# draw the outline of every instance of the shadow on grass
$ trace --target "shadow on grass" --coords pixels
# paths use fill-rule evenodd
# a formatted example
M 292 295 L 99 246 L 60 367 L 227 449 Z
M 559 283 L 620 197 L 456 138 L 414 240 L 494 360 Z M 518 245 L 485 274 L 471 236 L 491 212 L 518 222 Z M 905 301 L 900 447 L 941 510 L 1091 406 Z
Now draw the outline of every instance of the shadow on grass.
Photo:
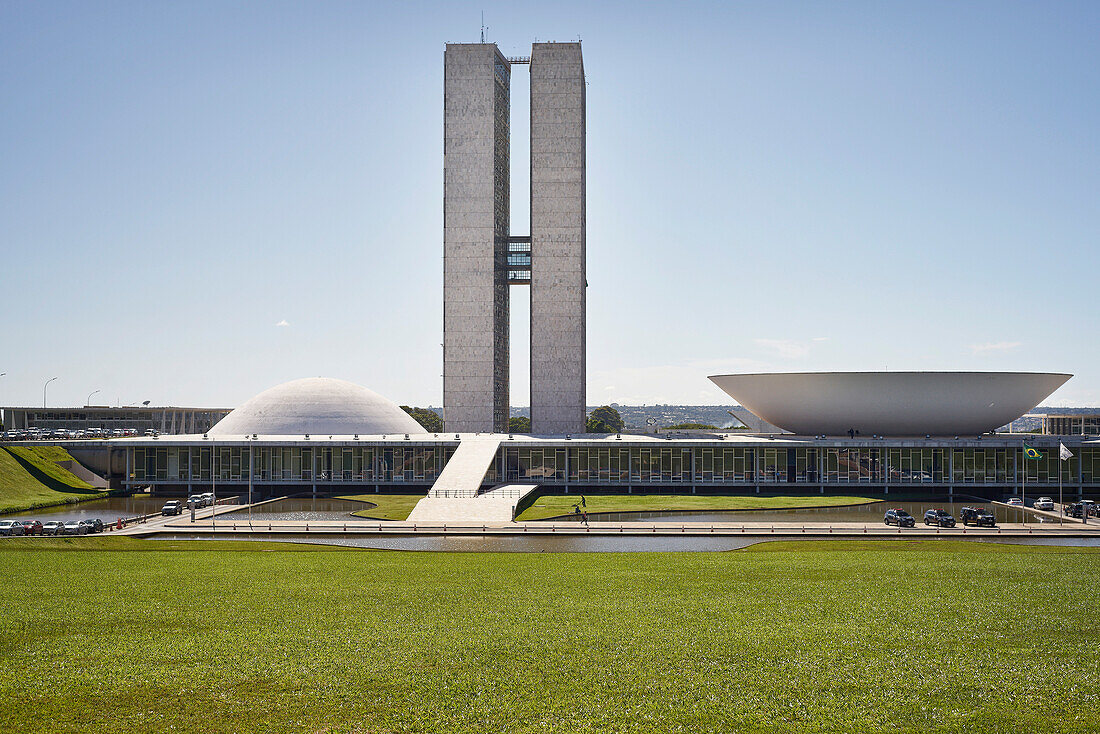
M 104 491 L 91 487 L 85 488 L 73 486 L 65 483 L 41 470 L 38 466 L 9 449 L 3 449 L 17 462 L 36 480 L 44 486 L 52 490 L 63 493 L 89 495 L 101 495 Z

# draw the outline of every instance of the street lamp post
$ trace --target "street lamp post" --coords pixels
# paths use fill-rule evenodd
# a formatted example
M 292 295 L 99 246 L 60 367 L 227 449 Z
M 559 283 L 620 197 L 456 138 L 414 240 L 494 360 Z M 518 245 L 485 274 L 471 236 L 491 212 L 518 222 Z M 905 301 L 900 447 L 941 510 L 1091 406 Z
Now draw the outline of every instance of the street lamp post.
M 212 522 L 212 531 L 216 531 L 216 512 L 217 502 L 216 489 L 215 458 L 215 450 L 214 445 L 215 439 L 212 439 L 211 446 L 211 493 L 213 497 L 213 506 L 211 518 Z M 200 455 L 200 462 L 201 460 L 201 453 Z
M 46 408 L 46 396 L 47 392 L 46 391 L 49 384 L 54 381 L 60 378 L 54 377 L 49 379 L 44 383 L 43 392 L 43 408 Z
M 91 403 L 90 403 L 92 396 L 93 396 L 101 391 L 97 389 L 89 394 L 85 405 L 89 407 Z

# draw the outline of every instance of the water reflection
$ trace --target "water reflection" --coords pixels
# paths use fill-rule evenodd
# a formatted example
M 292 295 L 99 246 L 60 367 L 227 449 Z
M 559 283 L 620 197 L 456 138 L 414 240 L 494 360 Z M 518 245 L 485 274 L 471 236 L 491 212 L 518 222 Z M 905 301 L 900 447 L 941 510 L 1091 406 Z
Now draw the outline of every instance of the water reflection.
M 303 533 L 254 533 L 234 540 L 243 540 L 312 543 L 383 550 L 465 552 L 513 552 L 528 553 L 551 552 L 669 552 L 698 551 L 709 552 L 733 550 L 751 545 L 754 539 L 727 537 L 569 536 L 552 537 L 538 536 L 463 536 L 459 535 L 429 536 L 398 535 L 330 536 L 311 535 Z M 159 540 L 215 539 L 226 540 L 226 536 L 198 533 L 172 533 L 153 536 Z
M 687 537 L 613 536 L 462 536 L 458 535 L 436 536 L 321 536 L 302 533 L 282 534 L 257 533 L 241 538 L 199 533 L 172 533 L 153 536 L 158 540 L 244 540 L 309 543 L 382 550 L 459 552 L 507 552 L 530 553 L 595 552 L 713 552 L 735 550 L 760 542 L 773 542 L 754 538 L 691 536 Z M 1078 546 L 1100 546 L 1100 538 L 973 538 L 952 537 L 941 539 L 1032 545 Z M 838 540 L 835 536 L 809 536 L 801 540 Z M 896 536 L 870 539 L 899 540 Z
M 922 523 L 924 513 L 930 509 L 943 509 L 958 519 L 962 507 L 983 507 L 992 511 L 998 523 L 1022 522 L 1023 512 L 993 505 L 987 502 L 962 503 L 934 502 L 881 501 L 855 506 L 820 508 L 803 508 L 780 510 L 704 511 L 670 511 L 589 513 L 589 521 L 628 522 L 703 522 L 718 523 L 741 522 L 751 523 L 786 522 L 882 522 L 885 511 L 890 508 L 903 508 L 917 519 L 918 524 Z M 570 520 L 580 522 L 580 516 L 568 516 L 554 521 Z
M 2 516 L 6 519 L 37 519 L 43 522 L 54 521 L 76 521 L 97 518 L 105 522 L 114 522 L 118 517 L 126 518 L 153 513 L 159 513 L 166 499 L 162 497 L 151 497 L 147 495 L 137 495 L 128 497 L 113 497 L 74 504 L 42 508 L 25 512 Z
M 373 503 L 329 498 L 291 497 L 253 507 L 252 516 L 262 522 L 295 521 L 336 521 L 349 519 L 353 512 L 373 507 Z M 221 515 L 231 520 L 247 515 L 249 510 L 245 509 Z

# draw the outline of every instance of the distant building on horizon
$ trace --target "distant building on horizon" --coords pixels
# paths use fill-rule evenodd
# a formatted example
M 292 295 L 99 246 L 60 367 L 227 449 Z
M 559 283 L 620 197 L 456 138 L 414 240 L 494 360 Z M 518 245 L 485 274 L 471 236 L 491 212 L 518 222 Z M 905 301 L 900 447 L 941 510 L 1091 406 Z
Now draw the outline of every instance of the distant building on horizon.
M 211 408 L 140 406 L 111 407 L 107 406 L 85 406 L 81 407 L 0 407 L 1 424 L 5 430 L 23 430 L 38 429 L 44 431 L 62 430 L 71 431 L 104 430 L 135 430 L 141 433 L 151 430 L 166 434 L 200 434 L 206 432 L 230 412 L 230 408 Z

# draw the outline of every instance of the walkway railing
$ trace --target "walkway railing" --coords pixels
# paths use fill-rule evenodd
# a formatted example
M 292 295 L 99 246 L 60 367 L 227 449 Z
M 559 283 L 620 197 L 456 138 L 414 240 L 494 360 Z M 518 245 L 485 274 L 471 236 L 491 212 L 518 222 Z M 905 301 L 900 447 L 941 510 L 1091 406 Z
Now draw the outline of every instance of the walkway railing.
M 264 521 L 254 517 L 251 523 L 244 517 L 218 522 L 216 527 L 181 527 L 169 525 L 157 526 L 156 532 L 168 534 L 222 535 L 255 533 L 310 534 L 377 534 L 394 535 L 456 533 L 463 534 L 535 535 L 552 534 L 679 535 L 720 536 L 884 537 L 904 539 L 916 539 L 930 536 L 947 537 L 1017 537 L 1100 536 L 1100 526 L 1019 524 L 1015 523 L 989 528 L 966 527 L 946 528 L 902 528 L 872 524 L 840 526 L 832 525 L 796 524 L 744 525 L 701 523 L 631 523 L 593 522 L 586 524 L 566 521 L 556 522 L 494 523 L 459 521 L 454 522 L 434 521 L 418 522 L 396 521 Z

